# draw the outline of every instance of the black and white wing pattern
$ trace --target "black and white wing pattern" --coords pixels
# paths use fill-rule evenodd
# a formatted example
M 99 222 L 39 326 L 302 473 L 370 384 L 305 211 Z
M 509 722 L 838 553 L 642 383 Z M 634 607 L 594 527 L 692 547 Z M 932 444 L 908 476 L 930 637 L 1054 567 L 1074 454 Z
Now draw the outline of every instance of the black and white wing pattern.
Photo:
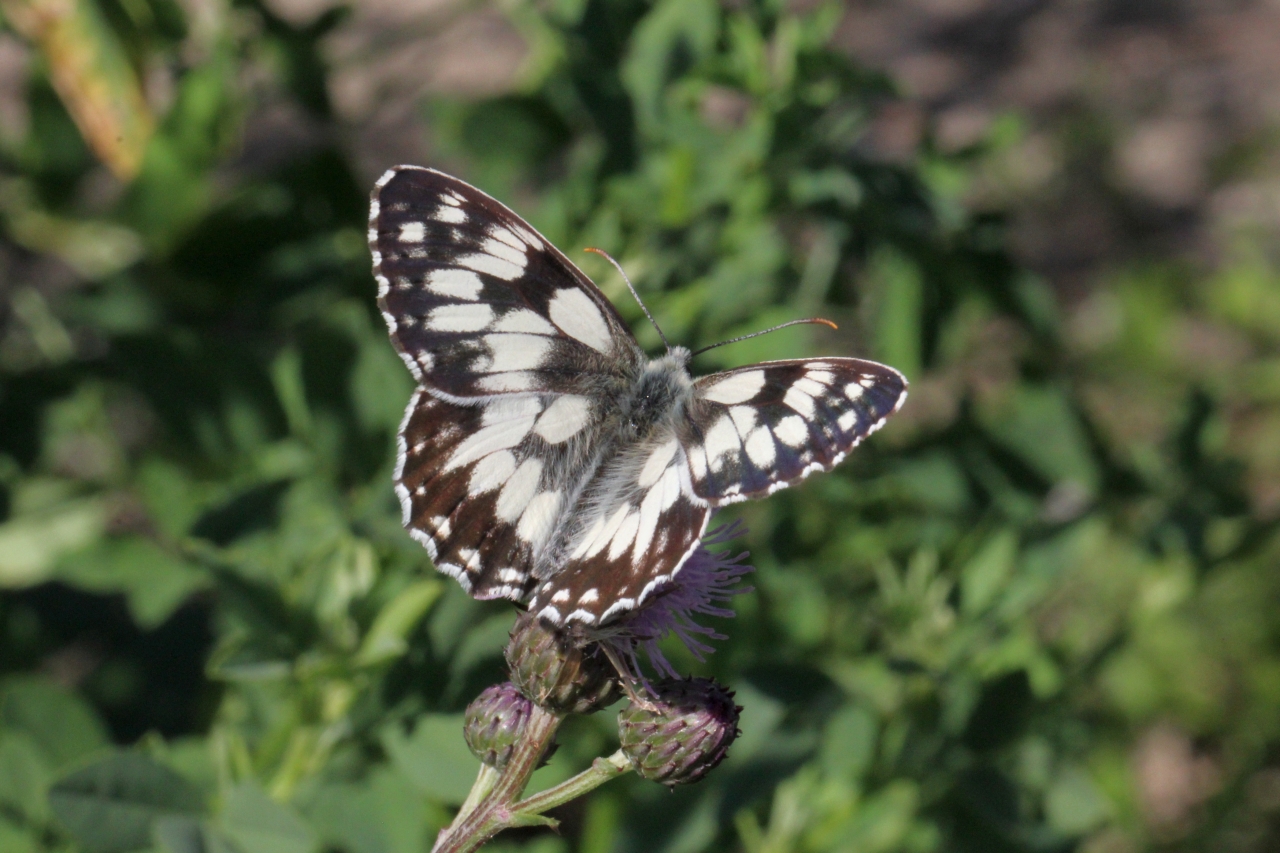
M 693 380 L 687 369 L 689 351 L 676 347 L 660 358 L 647 360 L 614 307 L 576 266 L 504 205 L 456 178 L 419 167 L 397 167 L 378 180 L 371 204 L 369 240 L 381 309 L 394 344 L 418 384 L 401 425 L 395 480 L 407 530 L 424 545 L 439 569 L 456 578 L 473 597 L 519 600 L 550 623 L 602 627 L 663 591 L 696 548 L 715 507 L 769 493 L 836 464 L 903 403 L 907 381 L 893 369 L 861 360 L 836 358 L 766 363 Z
M 462 181 L 429 169 L 402 166 L 386 173 L 375 188 L 371 205 L 369 239 L 381 307 L 392 341 L 420 386 L 409 404 L 399 435 L 400 450 L 395 479 L 407 530 L 426 547 L 439 569 L 457 578 L 475 598 L 525 598 L 538 557 L 554 537 L 598 439 L 602 414 L 618 407 L 615 398 L 633 385 L 644 357 L 612 305 L 571 262 L 506 207 Z
M 812 472 L 830 470 L 867 436 L 879 429 L 906 399 L 907 381 L 898 371 L 877 363 L 847 357 L 768 362 L 702 377 L 695 382 L 695 394 L 680 438 L 689 461 L 693 493 L 714 506 L 761 497 L 800 481 Z
M 631 611 L 670 581 L 697 547 L 713 511 L 709 503 L 693 494 L 687 459 L 673 428 L 658 428 L 644 440 L 625 447 L 605 461 L 580 506 L 579 517 L 567 535 L 558 570 L 536 588 L 529 604 L 530 611 L 555 624 L 579 622 L 587 626 L 604 625 L 617 615 Z
M 453 397 L 473 397 L 507 393 L 576 391 L 591 374 L 622 378 L 636 372 L 645 359 L 615 308 L 577 267 L 508 208 L 462 181 L 431 169 L 398 166 L 385 174 L 375 187 L 370 213 L 369 240 L 381 308 L 393 343 L 418 383 Z

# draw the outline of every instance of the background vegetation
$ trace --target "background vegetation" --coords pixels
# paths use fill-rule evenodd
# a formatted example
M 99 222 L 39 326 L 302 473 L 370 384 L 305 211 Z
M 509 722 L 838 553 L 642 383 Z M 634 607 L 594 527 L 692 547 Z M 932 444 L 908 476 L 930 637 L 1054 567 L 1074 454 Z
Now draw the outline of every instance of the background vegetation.
M 1137 255 L 1091 279 L 1088 300 L 1076 299 L 1014 261 L 993 186 L 1026 149 L 1027 123 L 1010 114 L 959 146 L 926 131 L 903 157 L 877 148 L 877 119 L 900 104 L 892 79 L 866 69 L 832 43 L 841 6 L 700 0 L 559 0 L 484 10 L 478 27 L 505 27 L 451 77 L 427 61 L 396 67 L 398 80 L 435 77 L 405 101 L 429 130 L 429 159 L 507 201 L 567 252 L 595 244 L 618 256 L 672 338 L 692 347 L 815 312 L 841 323 L 837 334 L 797 328 L 708 354 L 700 369 L 797 354 L 862 354 L 892 363 L 913 380 L 912 400 L 894 422 L 836 472 L 742 509 L 757 576 L 718 652 L 703 664 L 670 652 L 685 670 L 714 675 L 737 689 L 744 733 L 727 762 L 702 784 L 674 792 L 626 777 L 561 813 L 563 836 L 535 830 L 498 839 L 495 849 L 605 851 L 1267 851 L 1280 844 L 1280 355 L 1280 280 L 1270 233 L 1238 232 L 1212 262 Z M 390 484 L 394 435 L 411 384 L 376 315 L 364 233 L 368 188 L 396 151 L 359 107 L 395 95 L 359 82 L 395 44 L 361 37 L 362 6 L 299 14 L 295 5 L 213 0 L 0 0 L 0 271 L 0 850 L 104 853 L 149 848 L 176 853 L 396 853 L 423 850 L 467 791 L 477 767 L 460 740 L 460 711 L 483 686 L 498 681 L 511 606 L 471 602 L 402 531 Z M 612 713 L 575 721 L 535 784 L 553 784 L 614 746 Z M 652 349 L 658 339 L 602 260 L 580 259 Z M 428 38 L 471 12 L 424 7 L 400 38 Z M 1221 167 L 1234 176 L 1267 167 L 1259 147 L 1235 150 Z M 509 84 L 483 84 L 513 37 L 520 47 Z

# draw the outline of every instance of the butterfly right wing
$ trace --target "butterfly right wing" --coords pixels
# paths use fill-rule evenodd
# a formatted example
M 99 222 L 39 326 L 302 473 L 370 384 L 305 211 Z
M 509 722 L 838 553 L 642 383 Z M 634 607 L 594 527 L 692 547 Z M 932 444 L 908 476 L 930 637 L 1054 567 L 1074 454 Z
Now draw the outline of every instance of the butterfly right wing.
M 513 393 L 573 392 L 600 384 L 592 378 L 621 379 L 635 374 L 645 357 L 614 307 L 577 267 L 511 210 L 465 182 L 431 169 L 401 166 L 387 172 L 377 183 L 372 197 L 368 236 L 378 287 L 378 302 L 397 350 L 418 383 L 457 399 Z
M 830 470 L 867 436 L 879 429 L 906 399 L 907 381 L 898 370 L 873 362 L 850 358 L 821 358 L 762 363 L 698 378 L 681 441 L 688 455 L 694 494 L 716 506 L 765 496 L 797 482 L 814 472 Z

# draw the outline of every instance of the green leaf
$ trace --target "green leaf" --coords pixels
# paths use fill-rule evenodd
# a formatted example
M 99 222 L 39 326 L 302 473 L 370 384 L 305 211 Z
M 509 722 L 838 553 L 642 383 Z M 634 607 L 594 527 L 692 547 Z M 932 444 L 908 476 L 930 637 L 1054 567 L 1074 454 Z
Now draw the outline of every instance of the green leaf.
M 878 308 L 874 327 L 877 334 L 876 351 L 879 358 L 898 369 L 910 379 L 917 377 L 922 367 L 921 348 L 921 323 L 923 307 L 923 279 L 918 264 L 908 256 L 895 249 L 883 248 L 870 261 L 870 278 L 874 282 Z
M 28 823 L 37 824 L 44 822 L 47 812 L 46 792 L 50 779 L 50 771 L 39 749 L 26 733 L 0 730 L 0 811 L 11 810 L 22 816 Z
M 54 685 L 43 678 L 27 676 L 8 679 L 0 692 L 0 724 L 27 733 L 51 770 L 58 770 L 67 764 L 104 747 L 109 743 L 106 731 L 89 705 L 77 695 Z
M 74 839 L 89 853 L 121 853 L 146 847 L 152 842 L 152 822 L 160 816 L 174 814 L 199 814 L 203 808 L 202 797 L 197 789 L 170 769 L 136 753 L 118 753 L 70 774 L 53 785 L 49 797 L 52 810 Z
M 58 568 L 57 577 L 83 589 L 100 592 L 121 592 L 126 595 L 132 613 L 140 627 L 148 630 L 163 623 L 192 593 L 209 584 L 209 578 L 196 567 L 162 548 L 150 539 L 139 537 L 106 540 L 99 547 L 80 552 L 65 559 Z
M 0 813 L 0 849 L 8 853 L 37 853 L 44 849 L 37 838 L 35 831 L 29 831 L 9 821 L 4 815 Z
M 167 815 L 157 818 L 153 823 L 153 839 L 157 847 L 166 853 L 239 853 L 223 835 L 206 820 L 180 815 Z
M 435 715 L 419 717 L 411 734 L 406 734 L 401 726 L 394 724 L 387 726 L 382 733 L 382 742 L 393 763 L 424 792 L 447 804 L 461 804 L 465 799 L 478 772 L 479 764 L 466 745 L 462 735 L 463 715 Z
M 984 543 L 982 548 L 961 570 L 960 582 L 962 611 L 967 615 L 981 612 L 991 605 L 1014 570 L 1018 544 L 1016 533 L 1011 530 L 1004 530 L 993 535 Z
M 237 787 L 228 795 L 225 810 L 221 817 L 221 827 L 241 853 L 310 853 L 318 847 L 318 840 L 312 829 L 294 810 L 271 799 L 256 784 L 248 783 Z
M 86 498 L 35 514 L 21 515 L 0 526 L 0 587 L 15 588 L 29 586 L 46 580 L 61 556 L 90 544 L 102 534 L 106 520 L 106 507 L 102 498 Z
M 380 610 L 364 640 L 356 657 L 356 664 L 368 665 L 385 661 L 400 656 L 407 650 L 407 637 L 413 629 L 444 591 L 444 583 L 434 578 L 415 582 L 397 595 Z

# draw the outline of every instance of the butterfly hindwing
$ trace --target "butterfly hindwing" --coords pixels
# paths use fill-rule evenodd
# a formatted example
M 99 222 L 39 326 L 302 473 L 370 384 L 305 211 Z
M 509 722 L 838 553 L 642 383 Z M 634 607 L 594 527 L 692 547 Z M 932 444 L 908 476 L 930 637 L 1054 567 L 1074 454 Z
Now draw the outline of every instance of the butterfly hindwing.
M 813 472 L 833 468 L 864 438 L 878 429 L 905 401 L 907 382 L 899 372 L 878 363 L 849 358 L 824 358 L 763 363 L 699 378 L 681 439 L 688 454 L 693 492 L 715 506 L 763 496 L 798 481 Z
M 418 389 L 411 399 L 400 433 L 400 455 L 394 478 L 407 530 L 427 548 L 438 568 L 459 580 L 475 598 L 524 598 L 537 560 L 565 519 L 568 505 L 595 440 L 592 424 L 595 414 L 584 398 L 567 395 L 502 395 L 480 402 L 461 404 L 437 397 L 428 389 Z
M 419 383 L 458 398 L 510 393 L 578 390 L 600 376 L 619 378 L 632 374 L 644 358 L 615 308 L 577 267 L 508 208 L 462 181 L 428 168 L 398 167 L 386 173 L 375 188 L 370 214 L 369 241 L 379 288 L 379 304 L 397 349 Z
M 660 430 L 607 460 L 583 502 L 584 512 L 568 535 L 560 569 L 535 589 L 529 610 L 554 623 L 580 622 L 588 626 L 604 624 L 614 616 L 636 608 L 673 578 L 698 544 L 712 512 L 708 503 L 693 494 L 685 453 L 672 430 Z

